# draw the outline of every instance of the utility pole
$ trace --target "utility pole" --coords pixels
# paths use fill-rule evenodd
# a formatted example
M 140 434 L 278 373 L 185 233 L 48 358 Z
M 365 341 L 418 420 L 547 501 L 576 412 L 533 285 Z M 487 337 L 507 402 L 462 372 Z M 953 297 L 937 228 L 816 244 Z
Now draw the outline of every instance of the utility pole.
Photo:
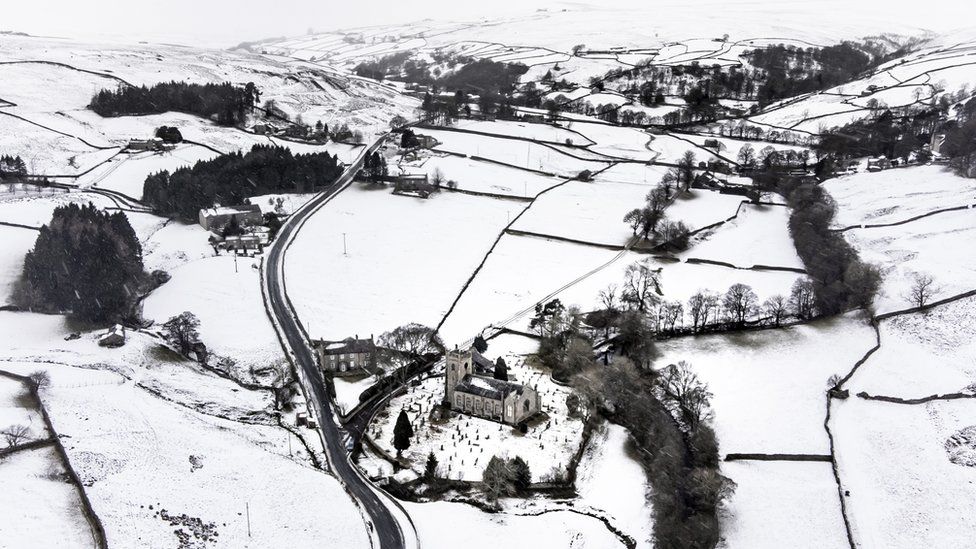
M 346 256 L 347 256 L 346 237 L 346 233 L 343 233 L 343 255 Z
M 238 273 L 237 255 L 237 250 L 235 249 L 234 257 L 234 261 L 235 273 Z
M 251 535 L 250 519 L 249 508 L 249 502 L 246 502 L 246 512 L 247 526 L 248 536 L 250 539 Z

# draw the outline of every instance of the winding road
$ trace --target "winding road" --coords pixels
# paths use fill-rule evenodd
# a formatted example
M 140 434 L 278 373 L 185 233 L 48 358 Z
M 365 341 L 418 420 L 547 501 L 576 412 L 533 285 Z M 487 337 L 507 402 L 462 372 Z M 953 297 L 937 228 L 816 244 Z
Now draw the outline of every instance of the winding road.
M 381 137 L 362 152 L 337 180 L 294 213 L 282 227 L 273 245 L 268 248 L 263 271 L 266 305 L 272 316 L 286 353 L 294 363 L 304 386 L 312 410 L 317 414 L 328 462 L 332 471 L 368 517 L 367 525 L 370 533 L 382 549 L 402 549 L 406 547 L 403 528 L 395 515 L 395 502 L 370 484 L 349 460 L 344 443 L 345 436 L 339 427 L 330 398 L 305 334 L 286 294 L 283 266 L 286 251 L 306 220 L 340 192 L 351 184 L 366 155 L 375 152 L 383 141 Z

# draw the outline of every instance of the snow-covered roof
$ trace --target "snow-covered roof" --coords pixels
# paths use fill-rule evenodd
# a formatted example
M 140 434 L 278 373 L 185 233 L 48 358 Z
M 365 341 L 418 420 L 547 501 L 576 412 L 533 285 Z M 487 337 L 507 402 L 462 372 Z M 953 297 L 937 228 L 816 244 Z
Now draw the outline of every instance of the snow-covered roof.
M 260 212 L 260 207 L 256 205 L 249 205 L 231 206 L 217 206 L 213 208 L 205 209 L 201 212 L 204 216 L 211 217 L 209 216 L 229 215 L 242 214 L 247 213 Z
M 501 400 L 511 393 L 521 393 L 525 386 L 516 383 L 500 380 L 489 377 L 469 374 L 464 377 L 455 387 L 456 392 L 466 393 L 494 399 Z

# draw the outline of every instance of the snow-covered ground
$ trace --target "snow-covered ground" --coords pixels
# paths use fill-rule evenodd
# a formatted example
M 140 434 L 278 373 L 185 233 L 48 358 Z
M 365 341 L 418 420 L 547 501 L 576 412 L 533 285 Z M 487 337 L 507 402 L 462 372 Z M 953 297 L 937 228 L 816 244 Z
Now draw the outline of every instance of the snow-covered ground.
M 22 451 L 6 457 L 0 463 L 0 483 L 3 487 L 3 496 L 0 500 L 0 511 L 3 517 L 3 524 L 0 529 L 3 539 L 0 543 L 4 547 L 48 547 L 91 548 L 96 547 L 92 532 L 82 511 L 81 500 L 74 486 L 64 480 L 65 472 L 58 455 L 52 446 L 46 446 L 37 449 Z
M 665 212 L 667 218 L 674 221 L 681 221 L 693 231 L 729 219 L 738 212 L 745 197 L 736 195 L 724 194 L 714 191 L 699 189 L 692 189 L 677 197 Z
M 976 208 L 935 215 L 897 226 L 876 228 L 855 229 L 845 232 L 844 236 L 860 254 L 862 260 L 879 266 L 882 273 L 882 286 L 875 300 L 875 305 L 879 313 L 908 308 L 912 304 L 907 296 L 916 274 L 926 273 L 934 277 L 936 284 L 933 300 L 941 299 L 976 288 L 976 247 L 971 245 L 976 235 Z
M 202 160 L 210 160 L 218 155 L 214 152 L 201 146 L 189 145 L 180 145 L 175 150 L 159 153 L 121 154 L 78 180 L 79 186 L 102 188 L 117 191 L 138 200 L 142 200 L 144 183 L 148 176 L 165 170 L 171 173 L 181 167 L 189 167 Z
M 334 340 L 356 335 L 378 334 L 410 322 L 436 325 L 510 218 L 514 218 L 525 205 L 517 202 L 445 192 L 426 199 L 394 195 L 388 190 L 366 190 L 356 183 L 320 209 L 304 226 L 286 255 L 285 274 L 288 291 L 302 321 L 312 337 Z M 343 254 L 343 238 L 347 249 Z
M 530 198 L 562 182 L 561 178 L 549 176 L 478 160 L 450 155 L 437 155 L 424 159 L 419 166 L 412 163 L 400 165 L 403 173 L 426 173 L 431 177 L 438 168 L 445 178 L 445 185 L 450 181 L 454 181 L 461 190 L 525 198 Z
M 725 262 L 744 268 L 761 265 L 803 269 L 804 265 L 796 253 L 788 228 L 788 224 L 790 213 L 788 207 L 761 205 L 743 204 L 736 218 L 710 231 L 696 235 L 689 250 L 683 252 L 680 256 Z
M 24 258 L 25 254 L 32 249 L 37 238 L 37 232 L 20 228 L 5 226 L 0 226 L 0 239 L 3 243 L 0 247 L 0 302 L 7 304 L 10 300 L 17 282 L 22 275 Z
M 947 208 L 971 205 L 976 205 L 976 180 L 959 177 L 944 167 L 937 164 L 876 172 L 865 172 L 828 180 L 822 184 L 836 202 L 837 212 L 834 221 L 835 226 L 840 228 L 865 224 L 882 224 L 903 221 L 916 216 Z
M 875 342 L 874 333 L 864 318 L 853 314 L 785 329 L 679 338 L 659 342 L 657 347 L 661 355 L 656 364 L 660 366 L 687 361 L 713 394 L 714 421 L 722 455 L 729 453 L 829 453 L 827 434 L 823 426 L 826 409 L 828 380 L 833 374 L 845 375 Z
M 961 431 L 976 424 L 976 400 L 935 401 L 922 405 L 908 405 L 866 401 L 853 396 L 845 401 L 834 401 L 830 425 L 834 435 L 837 463 L 843 488 L 850 493 L 846 501 L 855 543 L 862 547 L 914 548 L 921 547 L 965 547 L 972 544 L 972 533 L 976 528 L 976 515 L 972 511 L 972 503 L 976 497 L 976 459 L 972 434 L 962 446 L 963 454 L 970 457 L 969 465 L 951 462 L 947 442 Z
M 724 541 L 718 546 L 724 549 L 733 549 L 744 547 L 759 549 L 775 549 L 785 547 L 801 549 L 840 549 L 848 547 L 835 480 L 829 463 L 813 462 L 777 462 L 744 461 L 721 463 L 721 472 L 737 484 L 735 492 L 720 515 Z
M 192 535 L 206 524 L 220 535 L 213 540 L 215 547 L 259 547 L 284 543 L 302 546 L 315 542 L 341 546 L 363 546 L 369 542 L 358 512 L 334 479 L 312 467 L 301 442 L 277 426 L 270 413 L 271 395 L 266 391 L 250 391 L 158 349 L 155 338 L 130 331 L 125 347 L 109 350 L 97 346 L 98 332 L 84 332 L 78 340 L 64 341 L 69 329 L 61 317 L 16 313 L 0 313 L 0 348 L 4 348 L 3 368 L 23 375 L 38 369 L 48 370 L 52 384 L 42 391 L 42 398 L 106 530 L 110 544 L 122 546 L 163 546 L 177 543 L 177 530 Z M 38 514 L 58 511 L 58 507 L 40 503 L 30 508 Z M 163 518 L 162 513 L 177 517 L 185 513 L 189 519 L 177 524 Z M 287 512 L 288 524 L 272 519 Z M 251 536 L 247 533 L 246 514 L 250 510 Z M 35 482 L 25 472 L 19 482 Z M 324 509 L 328 509 L 328 520 L 322 520 Z
M 558 144 L 588 145 L 594 143 L 580 132 L 565 128 L 548 124 L 519 122 L 513 121 L 492 121 L 460 120 L 454 125 L 459 129 L 485 133 L 524 138 Z M 573 127 L 571 123 L 566 127 Z
M 906 398 L 920 398 L 938 394 L 965 392 L 971 393 L 976 386 L 976 341 L 972 336 L 976 327 L 976 319 L 972 313 L 976 304 L 976 298 L 968 298 L 931 309 L 925 312 L 893 317 L 880 322 L 881 348 L 868 359 L 845 386 L 853 393 L 864 391 L 870 394 Z

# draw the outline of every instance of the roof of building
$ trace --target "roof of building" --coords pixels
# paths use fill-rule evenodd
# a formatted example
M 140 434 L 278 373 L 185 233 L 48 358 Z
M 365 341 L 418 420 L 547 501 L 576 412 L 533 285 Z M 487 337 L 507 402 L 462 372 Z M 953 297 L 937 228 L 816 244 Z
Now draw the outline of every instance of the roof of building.
M 351 353 L 361 353 L 372 352 L 375 348 L 374 342 L 370 339 L 359 339 L 351 337 L 341 341 L 331 342 L 321 341 L 320 344 L 325 355 L 331 355 Z
M 212 208 L 201 210 L 201 213 L 205 216 L 231 215 L 249 213 L 261 213 L 260 206 L 249 204 L 234 206 L 219 206 Z
M 496 379 L 490 377 L 467 374 L 455 387 L 455 391 L 500 400 L 512 393 L 520 394 L 524 390 L 524 386 L 520 384 Z

